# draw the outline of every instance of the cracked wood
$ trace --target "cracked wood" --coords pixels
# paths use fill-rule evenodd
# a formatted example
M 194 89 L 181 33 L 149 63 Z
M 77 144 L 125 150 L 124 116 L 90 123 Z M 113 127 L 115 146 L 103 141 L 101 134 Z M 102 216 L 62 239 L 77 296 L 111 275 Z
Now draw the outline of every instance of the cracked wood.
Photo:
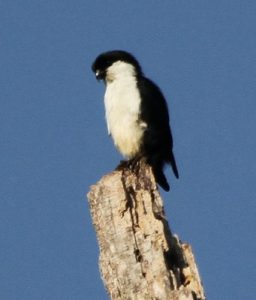
M 100 251 L 99 264 L 103 281 L 111 299 L 133 300 L 152 299 L 158 300 L 181 299 L 205 299 L 204 293 L 191 247 L 187 244 L 181 243 L 177 237 L 171 233 L 168 223 L 165 217 L 162 200 L 159 193 L 150 167 L 143 161 L 139 161 L 135 171 L 125 167 L 104 176 L 96 185 L 92 186 L 88 196 L 92 218 L 96 230 Z

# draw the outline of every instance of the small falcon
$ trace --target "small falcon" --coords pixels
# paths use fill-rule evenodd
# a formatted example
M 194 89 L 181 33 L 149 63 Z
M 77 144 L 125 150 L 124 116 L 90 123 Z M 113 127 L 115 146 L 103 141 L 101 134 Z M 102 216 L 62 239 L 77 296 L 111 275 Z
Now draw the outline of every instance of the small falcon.
M 169 121 L 168 107 L 164 97 L 158 86 L 144 75 L 140 65 L 133 55 L 125 51 L 117 50 L 101 53 L 93 63 L 92 69 L 95 74 L 97 79 L 105 81 L 106 89 L 104 98 L 106 119 L 108 131 L 112 138 L 116 147 L 125 158 L 132 162 L 137 161 L 141 158 L 145 158 L 147 163 L 151 165 L 156 181 L 165 191 L 169 191 L 170 187 L 163 172 L 164 164 L 170 164 L 177 179 L 179 176 L 173 152 L 173 141 Z

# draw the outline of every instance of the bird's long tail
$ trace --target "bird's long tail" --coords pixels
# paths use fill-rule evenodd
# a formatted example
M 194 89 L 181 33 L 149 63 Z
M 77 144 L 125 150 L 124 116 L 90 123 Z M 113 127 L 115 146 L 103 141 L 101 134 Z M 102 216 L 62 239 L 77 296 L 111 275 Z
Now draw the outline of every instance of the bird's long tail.
M 171 166 L 174 174 L 177 179 L 179 178 L 179 175 L 176 163 L 175 158 L 172 152 L 171 151 L 170 162 Z
M 170 189 L 170 187 L 165 176 L 163 172 L 163 165 L 161 164 L 153 164 L 152 167 L 153 173 L 156 181 L 165 191 L 169 191 Z

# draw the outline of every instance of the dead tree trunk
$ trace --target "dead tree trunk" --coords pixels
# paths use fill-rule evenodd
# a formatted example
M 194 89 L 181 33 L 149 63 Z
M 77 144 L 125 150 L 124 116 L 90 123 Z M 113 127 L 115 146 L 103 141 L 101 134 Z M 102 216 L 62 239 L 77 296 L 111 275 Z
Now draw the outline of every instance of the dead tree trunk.
M 172 234 L 164 214 L 163 203 L 159 193 L 150 167 L 141 161 L 136 172 L 132 171 L 128 168 L 119 171 L 115 171 L 105 176 L 95 185 L 91 189 L 88 195 L 91 213 L 98 239 L 100 251 L 99 263 L 103 280 L 111 299 L 136 300 L 149 299 L 160 300 L 179 299 L 194 300 L 205 299 L 204 293 L 191 247 L 187 244 L 180 242 L 177 236 Z

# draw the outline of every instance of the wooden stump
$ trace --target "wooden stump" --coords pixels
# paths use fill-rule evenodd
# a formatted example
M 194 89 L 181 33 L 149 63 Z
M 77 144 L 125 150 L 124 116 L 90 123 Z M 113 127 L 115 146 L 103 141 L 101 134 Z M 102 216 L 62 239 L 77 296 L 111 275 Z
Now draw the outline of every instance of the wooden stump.
M 99 244 L 100 252 L 99 264 L 103 281 L 111 299 L 133 300 L 152 299 L 157 300 L 182 299 L 186 300 L 205 299 L 204 293 L 191 247 L 187 244 L 180 242 L 178 237 L 172 234 L 164 214 L 163 203 L 159 193 L 150 166 L 142 161 L 138 164 L 136 172 L 126 168 L 111 173 L 103 177 L 96 185 L 92 186 L 88 196 L 91 213 Z

